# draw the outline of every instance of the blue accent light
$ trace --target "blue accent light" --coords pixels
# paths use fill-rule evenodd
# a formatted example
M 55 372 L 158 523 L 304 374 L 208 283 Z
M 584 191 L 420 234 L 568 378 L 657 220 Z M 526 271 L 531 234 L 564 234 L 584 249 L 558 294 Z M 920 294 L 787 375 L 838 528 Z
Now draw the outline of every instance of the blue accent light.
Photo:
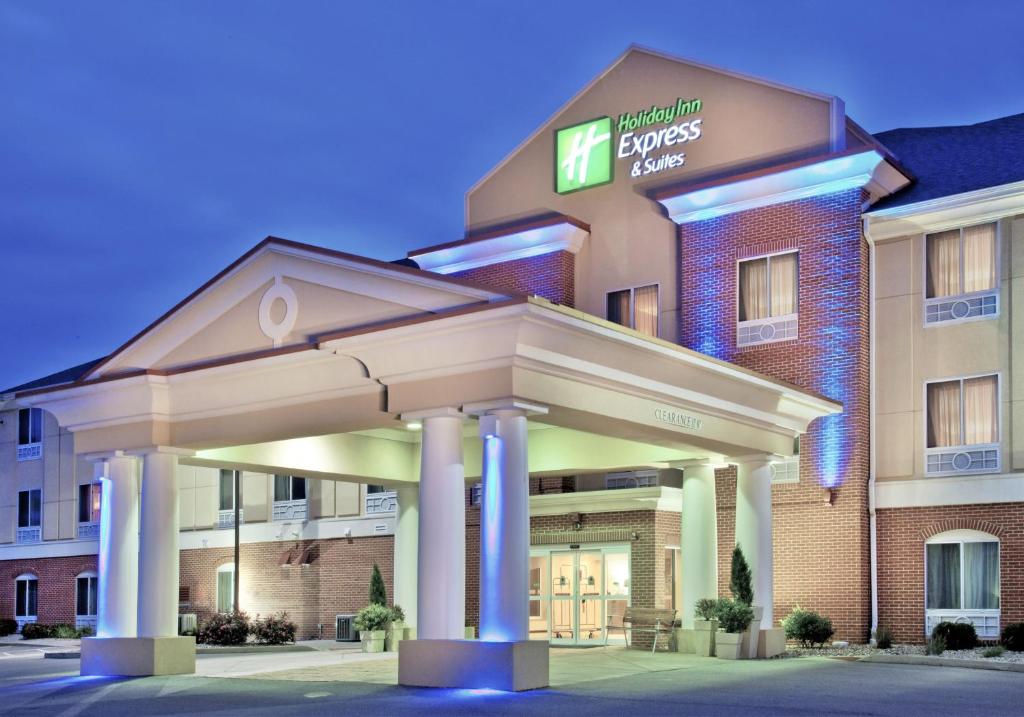
M 484 436 L 483 456 L 483 479 L 481 507 L 482 544 L 480 580 L 481 584 L 480 641 L 506 642 L 512 639 L 506 626 L 498 623 L 497 618 L 501 613 L 500 606 L 497 602 L 501 600 L 502 590 L 500 573 L 504 556 L 499 539 L 503 532 L 504 511 L 502 507 L 502 439 L 495 435 Z
M 97 581 L 98 595 L 97 626 L 96 637 L 111 637 L 105 606 L 108 604 L 106 595 L 109 588 L 108 573 L 109 568 L 108 564 L 109 548 L 111 538 L 110 534 L 112 483 L 109 477 L 101 477 L 101 500 Z

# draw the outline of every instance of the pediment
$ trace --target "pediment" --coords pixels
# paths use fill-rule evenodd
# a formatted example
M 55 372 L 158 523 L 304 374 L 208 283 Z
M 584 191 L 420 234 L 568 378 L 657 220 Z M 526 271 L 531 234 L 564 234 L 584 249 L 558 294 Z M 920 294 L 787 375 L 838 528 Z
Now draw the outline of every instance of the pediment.
M 309 345 L 319 335 L 425 315 L 506 298 L 504 294 L 414 269 L 273 238 L 260 244 L 111 355 L 90 373 L 90 379 L 139 370 L 170 370 L 295 346 Z

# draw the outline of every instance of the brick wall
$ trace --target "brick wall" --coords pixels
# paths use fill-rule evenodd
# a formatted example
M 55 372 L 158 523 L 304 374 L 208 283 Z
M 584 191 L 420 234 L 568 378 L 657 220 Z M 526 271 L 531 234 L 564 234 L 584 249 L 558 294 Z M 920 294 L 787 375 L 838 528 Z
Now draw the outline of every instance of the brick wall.
M 0 562 L 0 616 L 7 618 L 14 617 L 16 592 L 15 579 L 23 574 L 35 575 L 38 581 L 37 622 L 41 624 L 74 624 L 76 617 L 76 577 L 83 571 L 97 571 L 97 557 L 93 555 L 42 559 L 19 559 Z
M 836 626 L 837 638 L 865 640 L 870 624 L 870 581 L 867 494 L 869 451 L 868 256 L 861 230 L 861 190 L 852 190 L 733 214 L 680 227 L 681 282 L 681 344 L 705 353 L 747 367 L 844 403 L 843 415 L 816 420 L 801 441 L 800 483 L 773 487 L 775 590 L 776 617 L 782 617 L 796 603 L 828 614 Z M 737 296 L 737 260 L 789 250 L 799 250 L 799 337 L 793 340 L 743 349 L 736 346 Z M 718 489 L 720 578 L 727 592 L 729 556 L 734 543 L 735 475 L 730 471 L 720 472 Z M 823 486 L 835 487 L 832 506 L 824 501 Z
M 1000 540 L 1000 566 L 1001 624 L 1024 621 L 1024 503 L 992 504 L 879 510 L 877 515 L 879 623 L 891 628 L 897 641 L 919 643 L 924 641 L 925 583 L 925 540 L 947 530 L 970 529 L 993 534 Z
M 574 285 L 575 255 L 565 251 L 557 251 L 542 255 L 484 266 L 451 274 L 455 277 L 463 278 L 495 287 L 543 297 L 553 302 L 570 307 L 574 307 Z

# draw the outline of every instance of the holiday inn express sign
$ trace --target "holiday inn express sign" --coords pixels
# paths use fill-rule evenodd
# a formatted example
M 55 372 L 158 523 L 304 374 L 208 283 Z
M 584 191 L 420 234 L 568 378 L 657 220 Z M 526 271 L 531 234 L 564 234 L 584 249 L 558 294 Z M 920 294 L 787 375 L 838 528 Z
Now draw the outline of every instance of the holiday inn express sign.
M 564 194 L 613 182 L 615 160 L 626 160 L 630 177 L 636 178 L 684 166 L 686 153 L 678 150 L 679 145 L 699 139 L 702 133 L 702 117 L 692 117 L 702 109 L 702 100 L 678 98 L 674 105 L 652 107 L 632 113 L 620 114 L 614 125 L 611 117 L 605 116 L 555 130 L 555 188 L 557 193 Z

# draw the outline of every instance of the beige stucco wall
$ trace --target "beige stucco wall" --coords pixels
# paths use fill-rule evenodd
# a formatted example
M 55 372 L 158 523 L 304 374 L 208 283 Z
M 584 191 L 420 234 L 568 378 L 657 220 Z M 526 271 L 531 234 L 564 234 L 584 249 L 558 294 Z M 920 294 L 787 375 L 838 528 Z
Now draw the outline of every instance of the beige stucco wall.
M 1024 422 L 1013 417 L 1024 418 L 1024 388 L 1014 388 L 1011 377 L 1024 334 L 1024 312 L 1013 313 L 1015 295 L 1024 300 L 1024 217 L 1007 217 L 998 221 L 1000 294 L 999 316 L 991 319 L 924 325 L 925 278 L 925 233 L 915 234 L 878 242 L 875 246 L 875 361 L 876 473 L 879 480 L 923 477 L 925 441 L 925 382 L 933 380 L 983 374 L 998 373 L 1000 377 L 1000 433 L 1003 472 L 1024 468 Z
M 592 232 L 577 256 L 575 304 L 580 310 L 604 317 L 607 291 L 654 284 L 660 285 L 660 337 L 676 342 L 679 320 L 677 228 L 658 203 L 647 198 L 647 189 L 684 180 L 700 182 L 829 151 L 831 108 L 828 98 L 796 92 L 634 50 L 555 116 L 467 194 L 467 230 L 556 210 L 589 223 Z M 619 114 L 674 104 L 678 98 L 702 100 L 702 110 L 679 120 L 702 118 L 702 135 L 698 140 L 653 152 L 650 157 L 685 151 L 685 166 L 636 179 L 629 175 L 635 157 L 615 160 L 613 183 L 560 196 L 554 190 L 554 131 L 607 114 L 615 123 Z M 636 132 L 660 128 L 660 124 Z

